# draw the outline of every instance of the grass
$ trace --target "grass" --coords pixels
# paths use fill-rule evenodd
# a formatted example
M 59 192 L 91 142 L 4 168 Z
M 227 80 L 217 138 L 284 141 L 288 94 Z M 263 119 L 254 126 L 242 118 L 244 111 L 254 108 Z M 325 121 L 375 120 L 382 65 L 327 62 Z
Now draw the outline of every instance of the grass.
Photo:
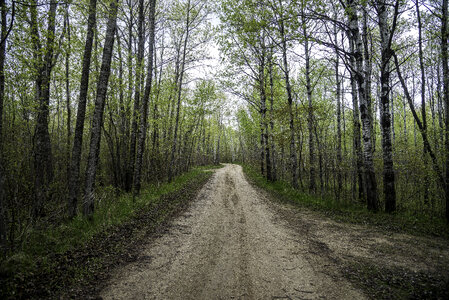
M 308 194 L 298 190 L 293 189 L 290 184 L 282 181 L 272 182 L 267 181 L 255 168 L 247 165 L 243 165 L 244 172 L 249 180 L 259 187 L 267 191 L 281 201 L 288 202 L 300 207 L 304 207 L 319 212 L 328 217 L 340 222 L 371 225 L 386 230 L 424 236 L 441 237 L 449 239 L 449 227 L 443 218 L 430 217 L 425 215 L 418 215 L 407 212 L 399 212 L 392 214 L 381 212 L 374 213 L 369 211 L 363 206 L 359 204 L 350 202 L 338 202 L 332 197 L 321 197 Z
M 66 278 L 66 282 L 80 281 L 92 275 L 92 270 L 101 270 L 101 265 L 105 256 L 109 259 L 108 255 L 126 251 L 128 241 L 142 239 L 147 229 L 142 227 L 150 227 L 155 228 L 171 217 L 176 211 L 185 206 L 195 193 L 206 181 L 212 174 L 206 170 L 221 166 L 206 166 L 196 168 L 175 178 L 171 183 L 154 184 L 146 186 L 135 200 L 129 193 L 116 197 L 113 192 L 106 189 L 100 195 L 96 205 L 96 209 L 92 221 L 80 216 L 74 219 L 52 227 L 41 229 L 30 229 L 21 248 L 12 253 L 0 262 L 0 296 L 13 297 L 17 289 L 21 289 L 24 282 L 28 281 L 39 274 L 52 277 L 51 273 L 59 273 L 70 278 Z M 86 249 L 100 248 L 97 254 L 86 258 Z M 39 287 L 39 289 L 48 289 L 61 288 L 48 283 L 48 287 Z M 88 265 L 72 265 L 77 261 L 86 260 Z M 26 293 L 33 294 L 33 288 L 28 287 Z M 73 256 L 77 251 L 82 254 Z M 64 270 L 54 270 L 60 267 Z M 129 234 L 134 236 L 122 237 Z M 42 285 L 42 281 L 35 284 Z

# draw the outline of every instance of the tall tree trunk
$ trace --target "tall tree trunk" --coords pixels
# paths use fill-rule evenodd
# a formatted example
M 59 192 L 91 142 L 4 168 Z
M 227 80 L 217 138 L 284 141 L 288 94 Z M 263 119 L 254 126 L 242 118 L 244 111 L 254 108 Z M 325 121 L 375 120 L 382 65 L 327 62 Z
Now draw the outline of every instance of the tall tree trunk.
M 285 31 L 283 17 L 281 14 L 279 22 L 280 28 L 281 42 L 283 61 L 283 69 L 285 80 L 287 93 L 288 107 L 289 118 L 290 138 L 290 159 L 291 177 L 292 175 L 291 182 L 292 186 L 295 190 L 299 188 L 298 181 L 297 158 L 296 154 L 295 137 L 294 115 L 293 110 L 293 99 L 291 87 L 290 83 L 288 63 L 287 58 L 287 44 Z
M 134 88 L 135 88 L 134 83 L 133 77 L 134 73 L 133 64 L 133 30 L 134 20 L 133 1 L 127 1 L 130 13 L 128 27 L 128 39 L 127 44 L 128 50 L 127 57 L 128 79 L 127 109 L 131 110 L 132 101 Z M 124 188 L 126 192 L 130 192 L 132 188 L 133 170 L 130 166 L 135 164 L 130 161 L 131 157 L 131 151 L 133 146 L 135 148 L 135 139 L 131 136 L 127 142 L 127 146 L 126 153 L 124 157 L 125 172 L 124 177 Z M 126 129 L 132 131 L 127 133 L 128 135 L 133 133 L 135 123 L 134 120 L 136 119 L 134 114 L 137 113 L 136 104 L 134 100 L 133 114 L 129 124 L 127 124 L 131 127 Z M 134 140 L 134 146 L 133 145 Z
M 112 54 L 113 52 L 117 20 L 118 0 L 112 0 L 109 10 L 109 14 L 103 51 L 102 63 L 97 86 L 97 91 L 95 105 L 92 122 L 91 133 L 91 137 L 86 172 L 86 176 L 84 196 L 83 214 L 91 218 L 94 211 L 94 193 L 95 181 L 99 157 L 100 150 L 101 132 L 105 102 L 111 67 Z
M 154 44 L 155 34 L 155 10 L 156 0 L 150 0 L 149 23 L 149 41 L 148 64 L 147 74 L 144 95 L 141 106 L 140 113 L 140 122 L 137 148 L 136 161 L 134 176 L 134 186 L 133 195 L 137 195 L 140 193 L 141 183 L 141 176 L 143 156 L 145 148 L 145 142 L 146 138 L 147 126 L 148 104 L 151 92 L 152 83 L 153 63 Z
M 308 106 L 308 121 L 309 155 L 309 163 L 310 167 L 309 174 L 309 193 L 316 193 L 316 183 L 315 164 L 316 166 L 315 157 L 314 131 L 314 122 L 313 118 L 314 114 L 313 110 L 312 93 L 312 89 L 310 75 L 311 71 L 310 64 L 310 53 L 308 37 L 306 28 L 304 15 L 302 13 L 303 31 L 304 42 L 305 64 L 305 68 L 306 86 Z
M 336 89 L 337 111 L 336 110 L 337 116 L 337 152 L 336 156 L 337 160 L 336 164 L 337 164 L 336 168 L 337 176 L 337 183 L 336 196 L 338 202 L 340 199 L 343 184 L 342 181 L 342 167 L 341 169 L 342 161 L 342 149 L 341 145 L 342 141 L 341 134 L 341 92 L 340 88 L 339 63 L 339 56 L 336 52 L 335 71 Z M 336 43 L 337 41 L 337 30 L 336 25 L 334 29 L 334 35 Z
M 360 202 L 365 201 L 365 185 L 363 165 L 363 158 L 361 142 L 361 131 L 360 116 L 358 96 L 356 74 L 356 65 L 355 60 L 352 56 L 350 59 L 351 68 L 350 77 L 352 99 L 353 109 L 353 148 L 355 159 L 354 186 L 355 189 L 355 182 L 358 182 L 358 198 Z M 353 54 L 355 51 L 354 43 L 351 39 L 350 44 L 350 50 Z
M 72 131 L 71 124 L 71 111 L 70 88 L 70 71 L 69 66 L 70 68 L 71 44 L 71 36 L 69 18 L 69 13 L 68 11 L 69 7 L 67 4 L 64 21 L 66 29 L 67 37 L 67 47 L 65 61 L 65 70 L 66 92 L 66 99 L 67 121 L 67 139 L 66 148 L 67 170 L 67 183 L 70 179 L 70 151 Z
M 3 143 L 3 110 L 5 94 L 5 69 L 6 51 L 7 29 L 6 23 L 7 21 L 7 9 L 6 5 L 5 0 L 0 0 L 1 20 L 1 31 L 0 38 L 1 36 L 0 53 L 0 255 L 4 252 L 7 240 L 6 216 L 5 197 L 4 181 L 4 177 L 5 168 L 4 170 Z
M 262 175 L 264 175 L 263 168 L 264 162 L 265 160 L 266 172 L 266 176 L 267 180 L 271 181 L 271 170 L 270 153 L 268 139 L 268 125 L 266 119 L 266 114 L 267 110 L 266 105 L 266 95 L 265 64 L 266 52 L 265 41 L 265 37 L 262 33 L 261 42 L 261 50 L 259 60 L 259 86 L 260 102 L 261 124 L 261 167 Z
M 277 172 L 276 168 L 277 168 L 275 145 L 274 136 L 274 110 L 273 106 L 274 98 L 274 91 L 273 68 L 273 52 L 271 47 L 270 51 L 269 60 L 269 69 L 270 91 L 270 135 L 269 133 L 271 148 L 271 177 L 272 181 L 276 181 L 277 179 Z
M 427 132 L 426 102 L 425 104 L 425 89 L 426 85 L 424 64 L 422 44 L 422 29 L 421 16 L 419 6 L 419 1 L 417 0 L 415 2 L 417 16 L 418 26 L 418 48 L 419 62 L 421 74 L 421 110 L 423 130 Z M 423 190 L 424 188 L 424 201 L 426 205 L 428 203 L 429 191 L 429 178 L 426 172 L 424 175 Z M 427 149 L 423 144 L 423 159 L 425 170 L 427 170 L 428 164 L 428 158 Z
M 130 184 L 127 188 L 128 192 L 133 186 L 133 176 L 135 170 L 136 150 L 136 144 L 138 132 L 138 125 L 142 116 L 141 113 L 141 106 L 142 106 L 140 102 L 141 98 L 142 82 L 142 76 L 144 65 L 144 55 L 145 41 L 143 25 L 144 25 L 144 0 L 139 0 L 138 30 L 138 49 L 136 66 L 135 89 L 134 107 L 133 114 L 133 118 L 131 132 L 130 145 L 128 171 L 130 177 L 129 184 Z
M 123 73 L 123 59 L 122 54 L 121 41 L 119 31 L 116 32 L 118 50 L 117 49 L 119 61 L 119 73 L 118 77 L 119 85 L 119 103 L 118 107 L 119 111 L 119 123 L 117 153 L 117 163 L 119 166 L 118 174 L 119 182 L 119 187 L 124 190 L 126 186 L 126 173 L 128 168 L 127 161 L 127 156 L 128 150 L 127 143 L 128 129 L 129 123 L 127 115 L 127 106 L 125 102 Z
M 445 189 L 446 211 L 445 210 L 447 220 L 449 223 L 449 69 L 448 62 L 449 58 L 448 47 L 448 39 L 449 35 L 448 22 L 448 0 L 442 0 L 442 13 L 441 42 L 441 53 L 443 69 L 443 95 L 446 113 L 445 126 L 445 142 L 446 176 Z
M 372 63 L 370 51 L 369 35 L 368 18 L 368 10 L 366 6 L 367 3 L 365 2 L 363 9 L 362 31 L 363 47 L 364 72 L 365 80 L 365 95 L 367 102 L 368 110 L 368 114 L 371 120 L 371 131 L 373 132 L 372 137 L 372 142 L 374 148 L 375 146 L 374 118 L 373 110 L 371 81 L 372 69 Z
M 169 166 L 168 177 L 168 181 L 171 182 L 173 178 L 173 174 L 175 165 L 175 156 L 176 152 L 178 131 L 180 110 L 183 78 L 185 66 L 187 49 L 187 45 L 189 37 L 190 31 L 190 14 L 191 4 L 190 0 L 188 0 L 187 5 L 186 27 L 185 32 L 185 37 L 183 45 L 183 51 L 180 71 L 179 76 L 179 80 L 177 88 L 177 101 L 176 112 L 175 127 L 172 148 Z
M 378 211 L 378 205 L 377 184 L 375 174 L 373 159 L 372 136 L 372 126 L 368 108 L 368 103 L 365 90 L 365 80 L 363 66 L 362 43 L 359 30 L 358 21 L 356 2 L 353 0 L 348 0 L 348 7 L 349 27 L 351 39 L 355 47 L 355 51 L 353 54 L 355 58 L 355 73 L 358 89 L 358 94 L 360 101 L 360 111 L 362 123 L 362 137 L 363 145 L 364 167 L 367 204 L 368 209 L 374 211 Z
M 397 17 L 397 10 L 395 10 L 392 28 L 389 27 L 387 22 L 388 14 L 387 5 L 384 0 L 379 0 L 377 3 L 380 36 L 381 48 L 381 61 L 380 70 L 381 74 L 380 79 L 381 88 L 380 107 L 380 113 L 382 133 L 383 167 L 383 181 L 385 204 L 385 211 L 390 213 L 396 211 L 396 202 L 395 179 L 393 164 L 393 159 L 391 135 L 390 97 L 389 93 L 390 91 L 390 60 L 392 55 L 391 42 L 394 34 L 395 24 Z M 395 7 L 398 7 L 398 1 L 397 3 Z
M 80 189 L 80 167 L 82 147 L 83 135 L 86 111 L 87 97 L 89 85 L 89 75 L 94 34 L 94 30 L 96 22 L 96 8 L 97 0 L 90 0 L 87 33 L 83 56 L 79 98 L 77 112 L 75 131 L 69 175 L 68 198 L 68 214 L 71 219 L 77 215 L 78 198 Z
M 30 6 L 31 19 L 31 32 L 34 51 L 35 68 L 37 73 L 35 82 L 36 90 L 36 98 L 38 107 L 35 131 L 34 165 L 35 173 L 35 197 L 33 205 L 33 216 L 36 217 L 42 214 L 42 209 L 43 203 L 49 198 L 49 186 L 53 179 L 53 167 L 51 143 L 48 127 L 49 122 L 50 78 L 53 65 L 55 36 L 55 21 L 57 4 L 55 0 L 51 0 L 48 15 L 48 24 L 45 51 L 43 51 L 39 34 L 38 22 L 37 1 L 33 0 Z M 44 52 L 44 57 L 42 57 L 42 52 Z

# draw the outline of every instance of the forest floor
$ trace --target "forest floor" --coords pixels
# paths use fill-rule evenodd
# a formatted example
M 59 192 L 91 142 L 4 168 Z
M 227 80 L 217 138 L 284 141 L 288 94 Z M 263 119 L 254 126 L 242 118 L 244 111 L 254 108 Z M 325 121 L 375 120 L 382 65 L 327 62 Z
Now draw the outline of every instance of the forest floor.
M 421 237 L 383 231 L 372 227 L 335 222 L 315 212 L 277 201 L 263 191 L 253 187 L 246 179 L 239 165 L 227 165 L 216 171 L 211 180 L 205 185 L 187 211 L 174 220 L 165 233 L 143 245 L 135 261 L 112 271 L 111 278 L 99 295 L 105 299 L 315 299 L 319 298 L 340 299 L 389 298 L 444 298 L 448 292 L 449 240 Z

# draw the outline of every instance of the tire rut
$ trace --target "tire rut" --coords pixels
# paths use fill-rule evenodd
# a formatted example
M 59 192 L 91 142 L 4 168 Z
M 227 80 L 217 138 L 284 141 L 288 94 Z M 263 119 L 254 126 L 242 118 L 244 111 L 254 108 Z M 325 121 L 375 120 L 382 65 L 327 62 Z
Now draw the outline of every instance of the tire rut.
M 227 165 L 217 171 L 200 193 L 188 211 L 174 222 L 168 232 L 152 242 L 142 246 L 142 257 L 150 257 L 151 259 L 140 260 L 114 272 L 113 278 L 99 296 L 106 299 L 299 299 L 317 299 L 321 298 L 340 299 L 363 299 L 364 295 L 345 280 L 326 271 L 333 262 L 327 259 L 325 246 L 312 242 L 307 232 L 296 232 L 279 222 L 277 213 L 267 205 L 263 193 L 257 192 L 246 180 L 239 165 Z

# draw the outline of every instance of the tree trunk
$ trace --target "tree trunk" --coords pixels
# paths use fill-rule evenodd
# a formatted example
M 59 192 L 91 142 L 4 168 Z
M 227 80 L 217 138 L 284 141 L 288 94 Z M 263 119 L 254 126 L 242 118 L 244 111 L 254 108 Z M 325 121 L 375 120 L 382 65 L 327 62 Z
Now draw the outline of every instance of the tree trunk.
M 69 79 L 70 73 L 69 65 L 70 67 L 71 43 L 71 38 L 69 18 L 69 14 L 68 10 L 69 6 L 67 5 L 66 9 L 65 18 L 65 26 L 66 28 L 68 48 L 66 52 L 65 62 L 65 66 L 66 96 L 67 122 L 67 141 L 66 145 L 67 173 L 67 183 L 70 179 L 70 151 L 72 131 L 71 124 L 71 110 L 70 87 L 70 83 Z
M 136 160 L 134 176 L 134 186 L 133 195 L 137 195 L 140 193 L 141 183 L 141 175 L 143 156 L 145 148 L 145 144 L 147 128 L 147 124 L 148 104 L 151 92 L 152 83 L 153 63 L 154 44 L 155 34 L 155 10 L 156 0 L 150 0 L 149 23 L 149 41 L 148 64 L 147 74 L 144 95 L 141 106 L 140 113 L 140 122 L 138 139 Z
M 97 0 L 90 0 L 87 33 L 85 46 L 83 55 L 81 79 L 80 84 L 80 91 L 78 104 L 74 138 L 68 184 L 68 215 L 70 219 L 76 216 L 77 212 L 78 199 L 80 187 L 80 177 L 79 179 L 83 135 L 86 111 L 87 97 L 89 85 L 89 77 L 92 49 L 94 34 L 94 30 L 96 22 L 96 8 Z
M 337 161 L 336 171 L 337 173 L 337 182 L 336 197 L 338 202 L 341 196 L 342 186 L 343 185 L 342 180 L 342 168 L 341 170 L 342 162 L 342 149 L 341 145 L 342 141 L 341 134 L 341 92 L 340 87 L 339 64 L 339 56 L 336 52 L 335 71 L 336 89 L 337 111 L 336 110 L 337 116 L 337 155 L 336 153 Z M 337 41 L 337 29 L 335 25 L 334 31 L 335 29 L 334 35 L 336 43 Z
M 187 49 L 187 45 L 189 37 L 190 29 L 190 0 L 188 0 L 187 5 L 186 28 L 186 33 L 184 41 L 182 59 L 181 65 L 178 85 L 177 90 L 177 103 L 176 112 L 175 127 L 172 148 L 171 156 L 169 166 L 168 177 L 168 181 L 171 182 L 173 178 L 173 171 L 175 164 L 175 157 L 177 144 L 177 140 L 179 121 L 180 109 L 181 103 L 182 85 L 185 66 Z
M 362 41 L 360 37 L 356 4 L 354 0 L 348 0 L 348 6 L 349 26 L 351 41 L 354 45 L 355 52 L 353 54 L 355 58 L 355 76 L 358 88 L 358 94 L 360 101 L 360 111 L 362 123 L 362 137 L 363 145 L 364 167 L 367 203 L 368 210 L 377 211 L 378 207 L 377 184 L 376 180 L 373 160 L 372 139 L 372 126 L 368 108 L 368 103 L 365 90 L 365 80 L 363 68 Z
M 297 162 L 295 142 L 295 128 L 294 124 L 293 103 L 293 99 L 290 82 L 288 65 L 287 56 L 287 45 L 284 25 L 283 18 L 282 14 L 279 21 L 280 25 L 280 33 L 282 41 L 281 41 L 283 61 L 283 69 L 285 80 L 287 93 L 288 107 L 289 118 L 290 138 L 290 157 L 291 177 L 292 175 L 291 182 L 292 186 L 295 190 L 299 188 L 298 183 L 298 177 Z
M 306 86 L 308 106 L 308 118 L 309 158 L 309 163 L 310 167 L 309 174 L 309 193 L 316 193 L 316 185 L 315 164 L 316 166 L 315 157 L 314 131 L 314 124 L 313 117 L 314 113 L 313 110 L 312 95 L 312 91 L 310 75 L 310 61 L 309 44 L 308 37 L 306 29 L 306 25 L 303 26 L 304 47 L 305 59 L 305 68 Z M 305 21 L 304 17 L 302 17 L 303 21 L 305 25 Z
M 395 21 L 392 28 L 389 27 L 387 22 L 388 14 L 387 6 L 384 0 L 379 0 L 377 4 L 380 36 L 381 48 L 381 61 L 380 70 L 381 74 L 380 79 L 381 88 L 380 107 L 380 120 L 382 131 L 382 140 L 383 160 L 384 168 L 383 172 L 385 205 L 385 211 L 390 213 L 396 211 L 396 201 L 395 180 L 393 164 L 393 158 L 391 138 L 391 130 L 390 101 L 389 90 L 390 92 L 390 62 L 392 51 L 390 47 L 391 45 L 391 40 L 394 33 Z M 396 20 L 396 16 L 393 17 L 394 21 Z
M 136 66 L 135 91 L 133 117 L 131 132 L 130 145 L 128 171 L 130 178 L 129 183 L 127 187 L 128 192 L 133 186 L 133 173 L 135 176 L 136 147 L 137 135 L 139 134 L 138 130 L 140 129 L 138 125 L 142 116 L 141 111 L 142 106 L 140 102 L 141 98 L 142 82 L 142 75 L 144 66 L 144 62 L 145 34 L 143 29 L 144 19 L 144 0 L 139 0 L 138 30 L 138 49 Z
M 445 108 L 446 112 L 445 127 L 445 148 L 446 170 L 445 192 L 446 208 L 445 212 L 447 221 L 449 222 L 449 76 L 448 55 L 449 57 L 448 48 L 448 39 L 449 35 L 448 28 L 448 0 L 442 0 L 442 13 L 441 42 L 441 53 L 443 69 L 443 95 Z
M 273 68 L 273 58 L 272 47 L 270 50 L 269 62 L 269 66 L 270 88 L 270 132 L 269 137 L 270 135 L 271 151 L 271 177 L 272 181 L 276 181 L 277 179 L 277 172 L 276 168 L 277 168 L 275 145 L 274 136 L 274 111 L 273 107 L 274 97 L 274 91 Z
M 92 122 L 91 133 L 91 137 L 86 172 L 86 176 L 84 196 L 83 214 L 91 218 L 94 211 L 94 193 L 95 181 L 99 157 L 101 136 L 101 132 L 105 102 L 111 67 L 112 54 L 113 52 L 117 18 L 118 0 L 112 0 L 110 6 L 103 52 L 102 64 L 97 85 L 97 91 L 95 105 Z
M 31 19 L 31 31 L 34 55 L 36 74 L 36 101 L 38 105 L 35 132 L 34 158 L 35 180 L 35 197 L 33 205 L 33 216 L 36 217 L 42 214 L 42 208 L 43 204 L 49 197 L 49 186 L 53 179 L 53 166 L 50 135 L 48 130 L 49 120 L 50 80 L 53 65 L 55 34 L 55 21 L 57 4 L 55 0 L 51 0 L 48 15 L 48 29 L 47 27 L 48 36 L 44 53 L 44 57 L 42 57 L 42 47 L 39 35 L 38 22 L 37 1 L 33 0 L 30 7 Z
M 418 48 L 419 62 L 421 74 L 421 106 L 422 120 L 423 130 L 427 132 L 426 102 L 425 104 L 425 89 L 426 85 L 424 64 L 422 44 L 422 27 L 421 18 L 418 0 L 416 0 L 415 3 L 417 16 L 418 26 Z M 424 193 L 424 203 L 428 205 L 429 189 L 429 178 L 426 172 L 424 175 L 423 187 Z M 423 161 L 425 170 L 427 170 L 428 164 L 428 158 L 427 149 L 423 144 Z
M 261 167 L 262 175 L 264 175 L 263 169 L 264 161 L 265 159 L 266 172 L 266 176 L 267 180 L 271 181 L 271 167 L 269 146 L 268 139 L 268 125 L 266 119 L 266 113 L 267 111 L 266 104 L 265 65 L 266 50 L 265 43 L 265 38 L 264 33 L 261 39 L 261 51 L 259 61 L 259 87 L 260 101 L 261 123 Z
M 350 59 L 351 68 L 350 77 L 351 89 L 353 108 L 353 149 L 355 156 L 354 189 L 357 180 L 358 184 L 358 198 L 360 202 L 364 202 L 365 198 L 365 185 L 363 165 L 363 159 L 361 143 L 361 130 L 360 117 L 358 96 L 356 74 L 356 67 L 355 60 L 352 56 Z M 350 41 L 350 49 L 352 53 L 355 51 L 353 41 Z
M 7 19 L 7 9 L 6 5 L 5 0 L 0 0 L 1 20 L 1 30 L 0 59 L 0 256 L 4 252 L 7 240 L 6 215 L 5 199 L 4 178 L 4 172 L 3 141 L 2 127 L 3 121 L 3 111 L 5 92 L 5 75 L 4 71 L 6 54 L 6 49 L 7 29 L 6 25 Z

